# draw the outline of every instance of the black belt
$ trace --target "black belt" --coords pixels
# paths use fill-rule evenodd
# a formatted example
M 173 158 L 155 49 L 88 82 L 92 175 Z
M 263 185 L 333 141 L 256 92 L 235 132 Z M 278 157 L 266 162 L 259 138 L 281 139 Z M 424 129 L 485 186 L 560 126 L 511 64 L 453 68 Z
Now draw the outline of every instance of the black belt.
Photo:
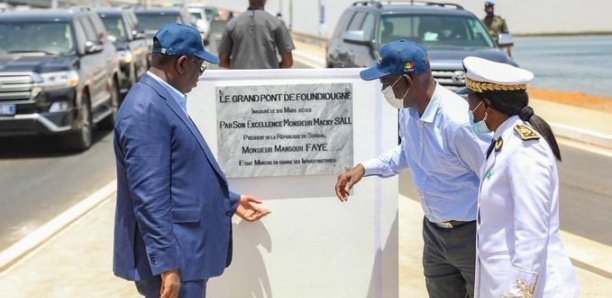
M 446 221 L 438 223 L 435 223 L 431 222 L 439 228 L 450 229 L 462 226 L 463 225 L 474 222 L 475 221 L 465 221 L 449 220 L 451 221 Z

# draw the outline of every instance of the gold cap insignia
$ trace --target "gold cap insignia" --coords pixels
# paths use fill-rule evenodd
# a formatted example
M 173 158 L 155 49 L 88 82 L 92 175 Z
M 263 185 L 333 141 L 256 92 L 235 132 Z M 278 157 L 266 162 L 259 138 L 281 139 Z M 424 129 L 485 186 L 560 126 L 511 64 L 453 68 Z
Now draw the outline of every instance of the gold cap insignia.
M 527 84 L 522 84 L 506 85 L 488 82 L 476 81 L 466 77 L 466 85 L 470 90 L 481 93 L 489 91 L 512 91 L 527 90 Z
M 514 128 L 518 133 L 523 140 L 536 140 L 540 138 L 540 134 L 539 133 L 529 126 L 522 124 L 517 124 Z

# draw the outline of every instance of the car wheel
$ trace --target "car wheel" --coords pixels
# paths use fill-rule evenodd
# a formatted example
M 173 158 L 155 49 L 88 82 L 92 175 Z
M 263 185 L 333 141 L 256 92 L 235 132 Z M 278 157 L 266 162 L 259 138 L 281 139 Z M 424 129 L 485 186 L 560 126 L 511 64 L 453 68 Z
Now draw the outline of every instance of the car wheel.
M 91 109 L 89 97 L 85 92 L 82 98 L 82 103 L 79 109 L 77 117 L 78 117 L 79 121 L 77 130 L 65 136 L 63 141 L 64 147 L 70 150 L 79 151 L 83 151 L 87 149 L 91 146 L 92 142 L 92 131 L 93 127 L 92 122 Z
M 111 130 L 114 128 L 114 124 L 119 106 L 119 92 L 117 83 L 113 79 L 113 84 L 111 87 L 111 96 L 109 104 L 109 108 L 111 109 L 111 114 L 101 121 L 99 125 L 100 129 L 105 130 Z

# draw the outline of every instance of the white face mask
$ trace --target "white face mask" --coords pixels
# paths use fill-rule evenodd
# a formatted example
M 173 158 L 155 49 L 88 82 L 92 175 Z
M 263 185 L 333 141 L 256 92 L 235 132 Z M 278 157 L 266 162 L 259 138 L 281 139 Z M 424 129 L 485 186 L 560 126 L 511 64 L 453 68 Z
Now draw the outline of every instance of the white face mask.
M 401 76 L 391 85 L 390 85 L 383 89 L 383 95 L 388 103 L 393 107 L 397 109 L 401 109 L 404 108 L 403 102 L 403 98 L 397 98 L 394 93 L 393 89 L 394 85 L 398 82 L 401 77 Z M 408 90 L 407 90 L 405 96 L 404 94 L 404 98 L 408 92 Z

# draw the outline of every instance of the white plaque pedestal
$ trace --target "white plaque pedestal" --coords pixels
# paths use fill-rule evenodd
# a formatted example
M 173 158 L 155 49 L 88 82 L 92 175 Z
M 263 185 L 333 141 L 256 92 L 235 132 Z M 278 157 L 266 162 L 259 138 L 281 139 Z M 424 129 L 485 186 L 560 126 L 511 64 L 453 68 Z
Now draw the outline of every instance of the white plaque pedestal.
M 359 298 L 363 297 L 388 298 L 398 297 L 398 225 L 397 210 L 398 188 L 397 178 L 382 179 L 374 177 L 364 178 L 355 188 L 348 202 L 342 203 L 336 198 L 334 188 L 338 173 L 322 175 L 229 178 L 230 187 L 236 192 L 252 194 L 262 198 L 266 207 L 274 212 L 258 222 L 248 223 L 234 217 L 234 246 L 232 263 L 222 276 L 209 280 L 207 297 L 222 298 L 273 297 L 282 298 Z M 351 83 L 353 92 L 352 121 L 352 160 L 356 163 L 384 152 L 397 145 L 397 111 L 384 102 L 378 81 L 368 82 L 359 79 L 359 69 L 292 69 L 288 70 L 214 70 L 205 72 L 198 85 L 188 96 L 188 110 L 213 151 L 218 157 L 217 121 L 216 108 L 218 97 L 215 93 L 216 87 L 233 86 Z

